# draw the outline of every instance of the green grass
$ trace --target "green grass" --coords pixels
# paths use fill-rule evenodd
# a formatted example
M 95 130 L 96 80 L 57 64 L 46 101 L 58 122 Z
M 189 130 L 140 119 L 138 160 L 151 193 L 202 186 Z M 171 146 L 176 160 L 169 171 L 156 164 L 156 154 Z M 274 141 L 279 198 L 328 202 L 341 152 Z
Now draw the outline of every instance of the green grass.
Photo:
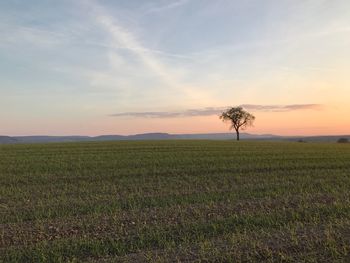
M 350 145 L 309 143 L 208 141 L 150 141 L 146 142 L 80 143 L 17 145 L 0 145 L 0 262 L 208 262 L 350 262 Z

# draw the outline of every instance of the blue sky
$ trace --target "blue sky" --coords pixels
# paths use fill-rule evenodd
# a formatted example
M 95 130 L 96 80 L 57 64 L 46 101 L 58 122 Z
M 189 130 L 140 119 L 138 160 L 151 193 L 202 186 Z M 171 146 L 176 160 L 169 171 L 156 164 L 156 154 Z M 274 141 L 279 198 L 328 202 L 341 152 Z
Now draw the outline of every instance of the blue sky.
M 261 1 L 257 0 L 237 1 L 232 0 L 114 1 L 99 0 L 23 1 L 0 1 L 0 117 L 1 121 L 0 134 L 96 134 L 117 133 L 125 134 L 156 131 L 173 132 L 218 132 L 227 130 L 214 113 L 192 116 L 177 113 L 194 109 L 200 112 L 208 108 L 220 109 L 232 105 L 250 105 L 269 106 L 300 105 L 285 112 L 267 110 L 263 107 L 251 107 L 259 121 L 253 131 L 286 134 L 294 133 L 303 134 L 344 133 L 350 128 L 346 117 L 350 112 L 347 102 L 350 98 L 349 84 L 350 62 L 350 2 L 345 0 Z M 150 117 L 147 112 L 168 112 L 168 118 Z M 332 119 L 328 126 L 321 122 L 324 117 Z M 268 122 L 280 122 L 279 126 L 267 125 Z M 285 123 L 286 115 L 293 121 Z

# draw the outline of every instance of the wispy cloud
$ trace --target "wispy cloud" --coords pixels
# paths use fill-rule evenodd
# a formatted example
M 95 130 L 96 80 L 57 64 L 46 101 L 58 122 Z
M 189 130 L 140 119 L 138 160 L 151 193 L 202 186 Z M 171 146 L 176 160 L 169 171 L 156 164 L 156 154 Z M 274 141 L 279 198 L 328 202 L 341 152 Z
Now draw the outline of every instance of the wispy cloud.
M 158 50 L 150 49 L 144 45 L 143 41 L 137 37 L 135 33 L 118 20 L 118 17 L 110 15 L 106 9 L 95 1 L 91 0 L 92 1 L 80 2 L 84 5 L 87 5 L 95 22 L 103 28 L 109 35 L 112 41 L 108 44 L 111 46 L 108 57 L 113 58 L 110 54 L 115 54 L 117 50 L 126 50 L 141 63 L 137 64 L 147 71 L 149 76 L 155 76 L 162 84 L 162 89 L 166 89 L 169 94 L 178 94 L 183 100 L 208 102 L 213 100 L 209 95 L 196 87 L 185 82 L 182 78 L 181 70 L 179 68 L 175 68 L 164 62 L 160 57 L 169 56 L 167 57 L 188 58 L 177 54 L 171 54 Z M 119 75 L 121 72 L 115 72 L 115 75 Z M 126 64 L 129 57 L 125 57 Z M 115 63 L 112 59 L 111 64 Z M 124 57 L 122 53 L 120 57 Z
M 28 45 L 32 45 L 40 47 L 55 47 L 61 44 L 71 41 L 72 37 L 71 35 L 66 33 L 60 32 L 56 32 L 38 28 L 34 27 L 18 25 L 14 24 L 2 24 L 0 27 L 0 36 L 2 39 L 0 45 L 10 45 L 12 46 L 18 44 Z
M 318 110 L 322 109 L 323 105 L 319 104 L 301 104 L 281 105 L 261 105 L 247 104 L 243 104 L 242 107 L 248 110 L 255 111 L 274 112 L 285 112 L 299 110 Z
M 148 9 L 145 13 L 146 14 L 148 14 L 160 12 L 171 9 L 179 7 L 184 5 L 188 3 L 191 0 L 176 0 L 178 1 L 173 1 L 167 4 L 163 5 L 154 6 Z
M 142 112 L 125 112 L 113 114 L 110 116 L 117 117 L 125 117 L 148 118 L 166 118 L 185 117 L 208 116 L 215 115 L 219 115 L 223 111 L 230 107 L 209 107 L 198 109 L 189 109 L 181 111 L 164 111 L 156 112 L 158 111 Z M 244 109 L 256 112 L 287 112 L 301 110 L 320 110 L 323 106 L 319 104 L 303 104 L 281 105 L 262 105 L 246 104 L 241 105 Z
M 118 117 L 130 117 L 151 118 L 164 118 L 185 117 L 203 116 L 207 116 L 214 115 L 220 113 L 223 109 L 224 111 L 225 107 L 205 107 L 207 108 L 197 109 L 190 109 L 182 111 L 176 111 L 170 112 L 172 111 L 164 112 L 128 112 L 112 114 L 111 116 Z
M 118 23 L 111 17 L 100 11 L 96 18 L 97 22 L 105 28 L 107 32 L 109 32 L 113 39 L 113 44 L 117 47 L 121 47 L 129 50 L 141 60 L 143 64 L 150 68 L 153 72 L 160 76 L 165 80 L 170 83 L 172 82 L 172 78 L 170 75 L 152 54 L 144 51 L 147 49 L 143 47 L 141 43 L 137 40 L 131 32 L 127 30 Z
M 106 9 L 93 0 L 88 1 L 83 1 L 79 2 L 84 6 L 87 6 L 90 11 L 91 16 L 96 23 L 103 28 L 106 33 L 108 33 L 111 39 L 111 43 L 105 43 L 99 44 L 109 48 L 109 52 L 114 52 L 117 50 L 127 50 L 131 52 L 135 57 L 139 59 L 142 64 L 148 68 L 151 72 L 155 74 L 159 77 L 170 86 L 177 82 L 175 78 L 169 71 L 158 59 L 154 54 L 160 54 L 165 55 L 165 52 L 149 49 L 143 45 L 139 39 L 133 34 L 133 32 L 121 24 L 117 17 L 110 15 Z M 170 56 L 172 54 L 167 54 Z
M 88 45 L 101 47 L 105 48 L 109 48 L 109 49 L 118 51 L 119 50 L 123 50 L 135 52 L 139 52 L 148 53 L 161 56 L 164 57 L 174 58 L 183 59 L 189 59 L 193 60 L 193 58 L 194 57 L 185 55 L 174 53 L 165 52 L 161 50 L 145 48 L 146 47 L 140 48 L 134 48 L 130 46 L 122 46 L 113 44 L 90 41 L 83 42 Z

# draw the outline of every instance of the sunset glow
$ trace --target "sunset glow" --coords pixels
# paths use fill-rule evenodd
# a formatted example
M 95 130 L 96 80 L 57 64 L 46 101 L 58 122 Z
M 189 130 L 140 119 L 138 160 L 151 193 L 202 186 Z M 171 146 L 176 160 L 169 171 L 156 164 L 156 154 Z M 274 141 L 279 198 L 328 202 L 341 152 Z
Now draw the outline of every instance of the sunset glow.
M 39 1 L 1 1 L 0 6 L 0 135 L 78 135 L 131 134 L 151 132 L 186 133 L 206 133 L 227 132 L 229 127 L 219 120 L 220 109 L 230 106 L 248 105 L 248 110 L 256 116 L 254 127 L 247 129 L 248 133 L 287 135 L 311 135 L 350 134 L 350 2 L 345 0 L 327 1 L 320 0 L 280 1 L 185 0 L 169 1 L 160 0 L 150 1 Z

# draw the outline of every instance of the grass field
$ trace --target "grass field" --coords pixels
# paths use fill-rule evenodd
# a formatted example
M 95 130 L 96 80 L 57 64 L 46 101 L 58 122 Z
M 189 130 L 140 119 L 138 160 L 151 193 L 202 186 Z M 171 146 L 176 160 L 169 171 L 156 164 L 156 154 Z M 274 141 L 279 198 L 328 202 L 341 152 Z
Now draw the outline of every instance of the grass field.
M 350 262 L 350 145 L 334 144 L 268 142 L 191 141 L 150 141 L 146 142 L 83 143 L 16 145 L 0 146 L 0 262 L 210 262 L 214 261 L 221 262 Z

